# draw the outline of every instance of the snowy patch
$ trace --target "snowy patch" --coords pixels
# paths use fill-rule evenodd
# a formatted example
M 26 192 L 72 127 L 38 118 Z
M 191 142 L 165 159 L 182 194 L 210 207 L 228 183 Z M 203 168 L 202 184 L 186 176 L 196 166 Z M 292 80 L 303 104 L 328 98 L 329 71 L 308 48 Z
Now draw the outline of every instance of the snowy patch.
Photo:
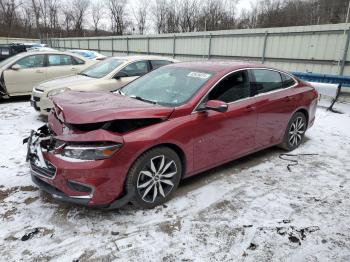
M 103 261 L 287 261 L 350 261 L 350 181 L 350 106 L 345 104 L 335 106 L 346 114 L 331 113 L 320 107 L 317 112 L 315 126 L 308 131 L 305 141 L 293 154 L 318 154 L 314 156 L 294 156 L 299 164 L 291 167 L 291 173 L 287 169 L 288 161 L 278 158 L 282 151 L 277 148 L 271 148 L 225 165 L 183 181 L 174 198 L 169 202 L 152 210 L 137 210 L 132 205 L 116 211 L 103 211 L 58 202 L 38 190 L 31 182 L 28 165 L 25 161 L 26 147 L 22 145 L 22 139 L 28 135 L 30 130 L 40 127 L 43 123 L 27 102 L 7 102 L 0 104 L 0 220 L 0 258 L 5 261 Z

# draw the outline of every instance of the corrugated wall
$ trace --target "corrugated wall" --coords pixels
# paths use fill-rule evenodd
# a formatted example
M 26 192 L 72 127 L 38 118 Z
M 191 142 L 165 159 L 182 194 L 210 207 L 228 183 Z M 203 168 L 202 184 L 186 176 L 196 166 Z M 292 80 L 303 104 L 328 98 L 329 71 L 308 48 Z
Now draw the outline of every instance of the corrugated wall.
M 263 63 L 283 69 L 293 71 L 333 74 L 341 74 L 350 75 L 350 52 L 347 52 L 350 34 L 349 30 L 350 24 L 335 24 L 331 25 L 306 26 L 278 28 L 231 30 L 204 32 L 139 36 L 101 37 L 81 38 L 67 38 L 51 39 L 51 47 L 62 49 L 89 49 L 98 51 L 106 55 L 151 54 L 170 56 L 185 61 L 193 60 L 214 59 L 248 60 Z

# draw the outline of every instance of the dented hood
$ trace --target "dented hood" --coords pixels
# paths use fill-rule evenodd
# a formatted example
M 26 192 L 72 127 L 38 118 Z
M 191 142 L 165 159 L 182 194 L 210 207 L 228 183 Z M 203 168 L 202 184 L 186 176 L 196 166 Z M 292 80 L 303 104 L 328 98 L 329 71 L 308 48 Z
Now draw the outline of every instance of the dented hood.
M 56 112 L 61 120 L 67 123 L 74 124 L 84 124 L 108 121 L 122 119 L 134 119 L 157 118 L 168 118 L 174 110 L 174 108 L 165 107 L 137 100 L 129 97 L 107 92 L 84 92 L 68 91 L 54 97 L 53 102 L 54 103 Z

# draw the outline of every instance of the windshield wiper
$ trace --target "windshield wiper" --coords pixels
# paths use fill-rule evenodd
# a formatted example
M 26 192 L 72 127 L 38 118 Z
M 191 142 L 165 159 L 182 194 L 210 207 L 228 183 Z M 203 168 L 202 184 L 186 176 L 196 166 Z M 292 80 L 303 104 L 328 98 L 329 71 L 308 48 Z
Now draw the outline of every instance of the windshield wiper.
M 150 100 L 143 98 L 139 96 L 131 95 L 130 97 L 141 101 L 150 103 L 155 104 L 157 104 L 157 101 Z

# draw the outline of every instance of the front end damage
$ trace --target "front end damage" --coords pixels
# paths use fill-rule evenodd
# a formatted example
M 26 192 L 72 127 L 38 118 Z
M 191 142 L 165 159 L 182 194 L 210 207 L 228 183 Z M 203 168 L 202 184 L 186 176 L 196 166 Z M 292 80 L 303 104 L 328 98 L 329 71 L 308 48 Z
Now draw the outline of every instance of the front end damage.
M 30 163 L 32 177 L 34 182 L 45 191 L 51 194 L 54 198 L 79 204 L 109 208 L 117 208 L 127 203 L 134 193 L 125 191 L 125 182 L 129 169 L 148 143 L 152 143 L 141 133 L 150 126 L 157 125 L 169 118 L 174 109 L 146 103 L 130 98 L 107 93 L 81 93 L 72 91 L 58 95 L 53 99 L 54 109 L 49 113 L 48 124 L 31 133 L 30 137 L 26 141 L 28 145 L 28 152 L 27 159 Z M 138 139 L 146 139 L 146 143 L 142 143 Z M 125 137 L 130 140 L 124 141 Z
M 120 185 L 124 183 L 121 176 L 116 176 L 115 171 L 123 171 L 113 168 L 112 159 L 99 155 L 100 159 L 90 159 L 93 157 L 91 149 L 87 148 L 85 139 L 89 141 L 89 146 L 94 149 L 103 146 L 110 151 L 105 150 L 107 154 L 112 154 L 109 148 L 111 143 L 115 144 L 122 145 L 122 139 L 113 135 L 113 137 L 106 131 L 97 130 L 83 134 L 66 134 L 56 135 L 48 125 L 44 125 L 36 131 L 32 130 L 30 136 L 23 141 L 27 146 L 27 155 L 26 160 L 30 163 L 30 167 L 32 180 L 39 188 L 48 193 L 54 198 L 59 200 L 78 204 L 110 209 L 118 208 L 125 205 L 129 201 L 132 196 L 133 192 L 125 193 Z M 85 153 L 82 156 L 77 148 L 83 148 Z M 76 152 L 71 151 L 74 147 Z

